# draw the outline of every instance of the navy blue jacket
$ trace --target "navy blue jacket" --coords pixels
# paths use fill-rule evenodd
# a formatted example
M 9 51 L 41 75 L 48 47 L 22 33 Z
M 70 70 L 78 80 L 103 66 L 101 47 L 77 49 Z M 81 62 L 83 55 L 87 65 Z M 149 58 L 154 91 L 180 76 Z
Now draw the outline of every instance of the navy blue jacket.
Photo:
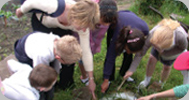
M 146 35 L 148 35 L 149 31 L 149 29 L 147 23 L 138 17 L 137 15 L 130 11 L 126 10 L 127 11 L 119 11 L 118 14 L 118 21 L 113 31 L 113 35 L 111 39 L 109 40 L 111 40 L 109 45 L 107 49 L 106 60 L 104 64 L 104 68 L 103 75 L 104 79 L 109 79 L 110 75 L 111 75 L 114 68 L 116 57 L 115 43 L 119 34 L 120 34 L 120 30 L 124 27 L 129 25 L 133 28 L 136 28 L 140 30 Z

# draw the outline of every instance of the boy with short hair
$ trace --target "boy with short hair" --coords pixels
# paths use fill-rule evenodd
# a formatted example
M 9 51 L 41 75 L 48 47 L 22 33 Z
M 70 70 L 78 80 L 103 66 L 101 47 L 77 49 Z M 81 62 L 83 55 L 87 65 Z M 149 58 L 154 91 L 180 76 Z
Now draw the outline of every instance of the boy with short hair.
M 61 69 L 60 62 L 64 64 L 70 64 L 74 63 L 80 59 L 82 55 L 82 51 L 80 46 L 76 38 L 72 36 L 68 35 L 67 35 L 60 37 L 58 35 L 50 34 L 46 34 L 42 32 L 34 32 L 26 35 L 22 38 L 16 41 L 14 47 L 15 55 L 17 59 L 21 62 L 26 63 L 33 67 L 37 65 L 42 63 L 43 64 L 50 65 L 51 62 L 55 62 L 54 63 L 53 67 L 55 67 L 56 71 L 59 72 L 60 67 Z
M 28 64 L 21 63 L 12 59 L 7 61 L 10 71 L 13 72 L 12 76 L 11 76 L 3 81 L 0 80 L 0 85 L 1 91 L 4 95 L 6 97 L 9 99 L 14 100 L 39 100 L 39 91 L 46 91 L 50 90 L 57 80 L 57 76 L 58 76 L 57 72 L 51 67 L 43 64 L 39 64 L 32 69 Z

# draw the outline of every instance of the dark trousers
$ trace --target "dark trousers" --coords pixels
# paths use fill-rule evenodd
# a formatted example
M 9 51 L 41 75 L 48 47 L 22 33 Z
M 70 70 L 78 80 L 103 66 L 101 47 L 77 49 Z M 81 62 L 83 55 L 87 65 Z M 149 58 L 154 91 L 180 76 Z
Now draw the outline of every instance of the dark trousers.
M 25 63 L 31 66 L 32 68 L 33 66 L 33 60 L 28 57 L 25 51 L 25 42 L 27 38 L 30 34 L 34 34 L 33 33 L 29 33 L 23 37 L 19 39 L 15 42 L 14 47 L 15 56 L 18 60 L 20 62 Z
M 65 89 L 66 89 L 73 85 L 74 83 L 73 77 L 74 71 L 74 65 L 76 64 L 72 64 L 71 66 L 70 64 L 68 68 L 68 65 L 62 65 L 62 69 L 60 71 L 60 78 L 58 86 L 59 87 L 64 90 Z M 66 35 L 71 35 L 74 33 L 70 30 L 66 30 L 59 28 L 49 28 L 43 25 L 37 18 L 35 14 L 33 14 L 32 17 L 32 19 L 31 19 L 33 31 L 38 31 L 47 33 L 54 32 L 52 33 L 61 36 L 59 37 Z M 49 91 L 52 91 L 50 92 L 42 93 L 45 94 L 40 96 L 42 96 L 40 100 L 52 100 L 53 98 L 54 89 Z
M 70 88 L 74 85 L 73 75 L 74 71 L 74 68 L 75 64 L 70 64 L 72 65 L 62 65 L 62 69 L 60 71 L 59 78 L 60 78 L 59 82 L 58 86 L 59 84 L 59 88 L 61 88 L 63 90 Z
M 131 54 L 124 53 L 123 55 L 123 59 L 122 64 L 120 71 L 119 71 L 121 76 L 124 76 L 125 75 L 125 71 L 126 73 L 130 67 L 131 64 L 133 59 L 132 60 L 133 55 Z
M 126 51 L 123 55 L 123 58 L 122 65 L 119 72 L 121 76 L 124 76 L 126 71 L 128 71 L 128 69 L 129 69 L 133 59 L 132 56 L 134 55 L 130 54 L 127 54 Z M 109 48 L 112 38 L 114 34 L 113 35 L 114 31 L 114 28 L 113 27 L 115 26 L 111 25 L 110 26 L 107 32 L 107 50 Z M 110 81 L 114 80 L 115 76 L 115 63 L 113 66 L 113 69 L 109 79 Z M 106 63 L 106 60 L 105 61 Z
M 129 69 L 133 59 L 132 58 L 132 54 L 130 54 L 124 53 L 123 56 L 122 66 L 121 67 L 119 73 L 122 77 L 124 76 L 126 71 L 128 71 L 128 69 Z M 114 69 L 112 70 L 112 74 L 110 76 L 109 80 L 112 81 L 115 79 L 115 66 L 114 64 Z
M 38 100 L 53 100 L 54 94 L 54 87 L 53 85 L 52 89 L 46 92 L 40 92 L 40 99 Z

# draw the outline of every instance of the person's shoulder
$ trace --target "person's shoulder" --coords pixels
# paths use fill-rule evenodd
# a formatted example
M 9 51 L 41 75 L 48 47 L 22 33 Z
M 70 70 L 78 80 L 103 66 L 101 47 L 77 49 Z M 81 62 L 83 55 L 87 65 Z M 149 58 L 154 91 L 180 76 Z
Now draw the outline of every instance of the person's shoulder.
M 177 27 L 174 31 L 175 36 L 177 40 L 180 40 L 181 39 L 182 41 L 185 36 L 187 40 L 188 35 L 182 27 L 180 26 L 181 27 Z

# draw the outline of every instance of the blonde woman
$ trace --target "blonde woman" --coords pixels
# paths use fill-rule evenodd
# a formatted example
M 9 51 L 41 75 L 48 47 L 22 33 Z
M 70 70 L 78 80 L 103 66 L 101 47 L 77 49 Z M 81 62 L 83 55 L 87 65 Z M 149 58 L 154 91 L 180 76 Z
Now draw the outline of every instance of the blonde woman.
M 145 53 L 150 46 L 152 46 L 151 54 L 150 55 L 146 70 L 146 76 L 144 80 L 140 83 L 140 86 L 146 87 L 149 85 L 153 72 L 154 72 L 157 61 L 160 61 L 163 65 L 163 67 L 161 75 L 161 79 L 157 84 L 162 87 L 166 81 L 170 73 L 171 69 L 171 67 L 176 58 L 183 52 L 186 51 L 188 44 L 187 38 L 188 36 L 184 29 L 181 27 L 180 23 L 171 19 L 164 19 L 156 25 L 150 32 L 150 36 L 148 38 L 143 50 L 143 54 Z
M 34 31 L 41 31 L 47 33 L 52 32 L 60 36 L 67 34 L 72 34 L 72 32 L 71 31 L 67 31 L 65 30 L 70 30 L 77 32 L 79 36 L 80 40 L 80 44 L 83 52 L 82 53 L 82 60 L 86 71 L 90 79 L 92 79 L 90 83 L 89 84 L 89 88 L 93 94 L 96 86 L 93 79 L 93 58 L 90 47 L 89 36 L 90 36 L 89 31 L 90 29 L 94 29 L 96 24 L 100 21 L 100 15 L 99 8 L 98 4 L 90 0 L 82 0 L 78 2 L 76 2 L 72 0 L 27 0 L 22 4 L 21 8 L 17 9 L 16 13 L 18 17 L 20 17 L 25 13 L 31 11 L 32 9 L 34 13 L 32 17 L 32 26 Z M 62 89 L 68 88 L 73 82 L 73 76 L 74 64 L 72 64 L 71 67 L 63 67 L 63 68 L 60 74 L 60 82 L 59 80 Z

